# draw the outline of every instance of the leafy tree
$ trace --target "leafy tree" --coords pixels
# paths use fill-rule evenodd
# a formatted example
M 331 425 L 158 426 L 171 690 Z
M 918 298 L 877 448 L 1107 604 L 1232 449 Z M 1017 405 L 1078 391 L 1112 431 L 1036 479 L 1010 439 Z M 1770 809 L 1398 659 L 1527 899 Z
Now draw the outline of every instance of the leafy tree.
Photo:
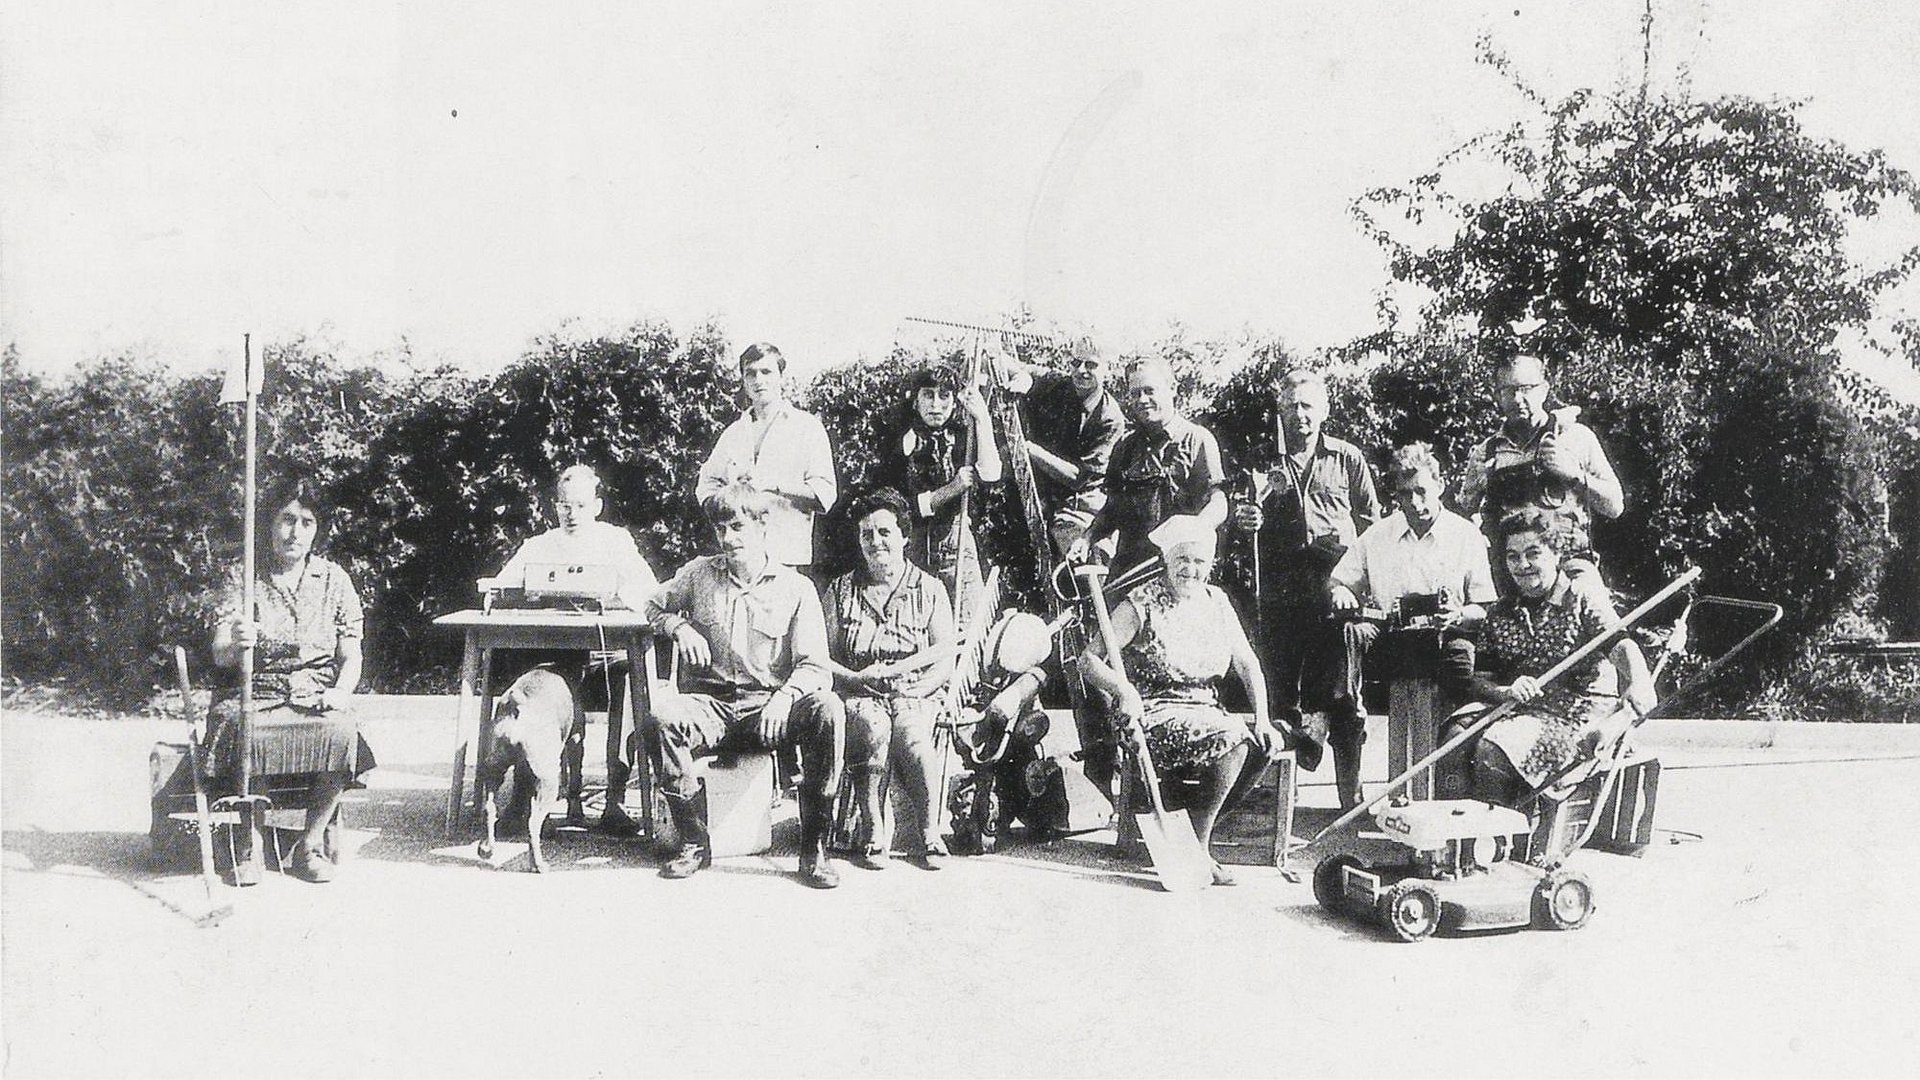
M 1856 268 L 1845 246 L 1851 228 L 1878 217 L 1911 223 L 1920 189 L 1878 151 L 1857 151 L 1806 132 L 1791 105 L 1731 96 L 1700 102 L 1681 94 L 1581 91 L 1552 101 L 1514 79 L 1538 114 L 1470 143 L 1406 186 L 1372 191 L 1355 203 L 1356 218 L 1385 247 L 1395 279 L 1431 293 L 1414 334 L 1387 334 L 1389 361 L 1372 378 L 1398 406 L 1480 384 L 1486 360 L 1524 350 L 1556 362 L 1559 391 L 1603 437 L 1629 491 L 1629 512 L 1596 536 L 1615 584 L 1647 590 L 1692 558 L 1707 566 L 1710 586 L 1779 600 L 1790 619 L 1763 662 L 1776 662 L 1872 589 L 1886 537 L 1872 506 L 1883 450 L 1838 393 L 1835 335 L 1865 323 L 1880 295 L 1920 264 L 1920 246 L 1884 267 Z M 1498 166 L 1508 180 L 1498 193 L 1475 193 L 1455 167 L 1467 161 Z M 1512 78 L 1503 57 L 1483 45 L 1483 61 Z M 1458 457 L 1457 431 L 1439 433 Z

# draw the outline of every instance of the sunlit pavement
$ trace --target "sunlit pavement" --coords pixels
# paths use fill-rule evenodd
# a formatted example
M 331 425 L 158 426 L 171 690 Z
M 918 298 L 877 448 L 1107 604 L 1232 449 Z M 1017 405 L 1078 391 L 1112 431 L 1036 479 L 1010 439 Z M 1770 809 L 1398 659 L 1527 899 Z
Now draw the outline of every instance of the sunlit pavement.
M 444 839 L 445 730 L 404 719 L 373 733 L 384 763 L 349 808 L 357 854 L 328 886 L 281 878 L 215 895 L 236 910 L 210 929 L 201 879 L 147 870 L 146 747 L 171 724 L 8 715 L 4 720 L 4 1031 L 8 1075 L 554 1076 L 737 1075 L 1317 1075 L 1907 1074 L 1920 1047 L 1912 1007 L 1920 998 L 1920 754 L 1900 731 L 1835 739 L 1680 738 L 1665 751 L 1656 846 L 1639 860 L 1585 851 L 1574 861 L 1594 882 L 1598 909 L 1584 930 L 1445 936 L 1408 946 L 1319 911 L 1306 887 L 1269 870 L 1240 868 L 1240 886 L 1175 896 L 1086 839 L 1020 848 L 928 873 L 903 863 L 872 874 L 842 864 L 842 888 L 814 893 L 793 880 L 791 853 L 724 861 L 688 882 L 661 881 L 641 845 L 568 832 L 549 845 L 555 874 L 521 874 L 523 845 L 503 845 L 502 868 L 472 857 L 473 825 Z M 1302 801 L 1325 807 L 1329 789 L 1312 785 Z

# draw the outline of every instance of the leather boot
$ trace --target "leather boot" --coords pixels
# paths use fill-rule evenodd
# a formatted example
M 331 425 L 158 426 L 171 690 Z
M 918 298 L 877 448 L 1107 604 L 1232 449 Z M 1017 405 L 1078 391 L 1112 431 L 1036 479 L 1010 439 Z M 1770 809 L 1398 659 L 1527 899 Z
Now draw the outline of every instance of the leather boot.
M 830 889 L 839 886 L 839 875 L 831 865 L 827 851 L 827 841 L 832 825 L 832 802 L 813 784 L 804 784 L 798 790 L 800 835 L 799 876 L 806 885 L 819 889 Z
M 1337 793 L 1342 810 L 1350 809 L 1365 801 L 1364 792 L 1360 781 L 1362 740 L 1349 737 L 1337 737 L 1330 743 L 1334 762 Z
M 707 793 L 703 784 L 693 796 L 684 798 L 667 795 L 666 801 L 680 839 L 679 852 L 662 867 L 660 876 L 671 879 L 687 878 L 712 864 Z

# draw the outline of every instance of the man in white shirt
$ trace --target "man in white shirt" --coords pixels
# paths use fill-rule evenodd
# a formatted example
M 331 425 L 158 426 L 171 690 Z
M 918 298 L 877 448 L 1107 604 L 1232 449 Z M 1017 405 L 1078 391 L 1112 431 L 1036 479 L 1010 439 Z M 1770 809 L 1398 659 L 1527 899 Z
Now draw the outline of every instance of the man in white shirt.
M 828 436 L 818 417 L 792 406 L 785 398 L 785 359 L 771 344 L 755 343 L 742 351 L 738 368 L 750 408 L 724 430 L 699 472 L 695 496 L 702 504 L 731 483 L 741 483 L 773 496 L 766 523 L 770 556 L 778 563 L 804 569 L 813 563 L 813 525 L 815 515 L 830 509 L 837 499 L 837 484 Z
M 1486 616 L 1484 606 L 1496 599 L 1485 539 L 1472 523 L 1442 506 L 1440 468 L 1428 444 L 1417 442 L 1394 450 L 1388 472 L 1389 488 L 1399 509 L 1364 530 L 1331 571 L 1328 587 L 1330 606 L 1336 617 L 1346 616 L 1342 634 L 1344 648 L 1332 654 L 1330 701 L 1340 723 L 1365 731 L 1361 688 L 1367 656 L 1381 635 L 1380 623 L 1356 618 L 1363 607 L 1389 610 L 1410 596 L 1434 597 L 1440 629 L 1448 631 L 1470 628 Z M 1336 752 L 1336 777 L 1343 807 L 1361 801 L 1358 754 L 1349 762 Z
M 597 519 L 603 509 L 599 476 L 587 465 L 572 465 L 561 473 L 554 487 L 554 511 L 558 526 L 526 540 L 490 584 L 500 588 L 522 588 L 529 565 L 556 564 L 609 567 L 615 574 L 615 602 L 625 608 L 642 612 L 659 585 L 629 530 Z M 624 656 L 616 652 L 585 653 L 575 650 L 507 650 L 496 658 L 488 681 L 497 690 L 506 688 L 519 674 L 545 663 L 568 680 L 577 697 L 586 678 L 607 687 L 610 721 L 625 671 Z M 632 764 L 621 757 L 622 742 L 616 731 L 609 740 L 607 800 L 600 826 L 609 832 L 628 833 L 635 827 L 621 805 Z M 584 820 L 579 791 L 576 784 L 567 793 L 569 823 Z M 578 762 L 569 762 L 572 777 L 579 778 Z M 578 744 L 569 742 L 568 755 L 578 755 Z M 516 808 L 505 820 L 521 820 Z
M 659 584 L 628 530 L 597 519 L 603 508 L 599 476 L 586 465 L 573 465 L 562 472 L 554 488 L 554 508 L 558 527 L 525 540 L 494 581 L 503 588 L 522 588 L 527 566 L 541 564 L 593 565 L 609 567 L 617 575 L 616 598 L 622 606 L 639 612 Z

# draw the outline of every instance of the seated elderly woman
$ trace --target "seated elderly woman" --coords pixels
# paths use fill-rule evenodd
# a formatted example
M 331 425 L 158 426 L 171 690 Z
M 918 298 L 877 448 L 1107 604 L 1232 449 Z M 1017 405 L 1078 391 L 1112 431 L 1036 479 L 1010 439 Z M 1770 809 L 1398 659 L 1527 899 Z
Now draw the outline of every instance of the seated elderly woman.
M 1142 723 L 1152 761 L 1165 780 L 1198 780 L 1198 790 L 1187 806 L 1193 827 L 1203 847 L 1209 844 L 1217 818 L 1259 784 L 1270 759 L 1281 751 L 1284 740 L 1268 719 L 1265 678 L 1235 610 L 1222 590 L 1208 583 L 1215 556 L 1217 530 L 1193 516 L 1171 518 L 1149 534 L 1166 563 L 1163 576 L 1136 589 L 1111 615 L 1125 675 L 1115 670 L 1097 639 L 1082 658 L 1082 672 L 1090 684 L 1110 696 L 1118 725 Z M 1244 721 L 1226 713 L 1218 702 L 1217 684 L 1231 670 L 1252 701 L 1252 714 Z M 1214 884 L 1233 885 L 1233 877 L 1215 862 Z
M 1592 575 L 1569 576 L 1562 562 L 1568 553 L 1585 550 L 1586 542 L 1576 524 L 1548 510 L 1529 507 L 1504 518 L 1496 532 L 1497 548 L 1517 591 L 1497 602 L 1487 614 L 1467 695 L 1483 703 L 1515 702 L 1516 708 L 1466 746 L 1459 764 L 1470 797 L 1511 806 L 1548 781 L 1569 778 L 1565 771 L 1629 728 L 1635 715 L 1652 707 L 1653 689 L 1642 653 L 1631 639 L 1623 638 L 1604 654 L 1597 652 L 1547 686 L 1536 679 L 1588 640 L 1619 624 L 1613 605 Z M 1454 730 L 1472 720 L 1469 714 L 1450 722 Z
M 213 776 L 231 789 L 238 777 L 241 711 L 238 669 L 243 647 L 253 645 L 252 698 L 255 714 L 250 752 L 252 776 L 261 780 L 292 776 L 311 779 L 305 831 L 294 852 L 293 874 L 314 883 L 332 880 L 338 849 L 336 813 L 343 791 L 356 776 L 376 764 L 348 711 L 362 667 L 363 610 L 348 575 L 337 565 L 312 553 L 329 526 L 329 512 L 310 480 L 293 479 L 269 488 L 259 503 L 258 549 L 253 613 L 243 617 L 240 572 L 236 569 L 218 616 L 213 642 L 214 663 L 232 672 L 225 685 L 217 686 L 209 716 L 209 763 Z M 261 856 L 246 830 L 240 830 L 241 849 L 235 855 L 235 878 L 240 885 L 258 881 Z
M 917 821 L 905 849 L 923 868 L 937 869 L 946 852 L 934 828 L 933 798 L 937 765 L 933 739 L 941 691 L 954 665 L 951 656 L 913 671 L 890 673 L 889 665 L 928 648 L 953 644 L 956 637 L 951 603 L 940 580 L 905 560 L 906 532 L 913 518 L 905 498 L 891 488 L 882 488 L 855 501 L 849 513 L 857 528 L 863 567 L 834 580 L 826 590 L 825 609 L 831 667 L 846 707 L 848 775 L 860 814 L 853 865 L 866 869 L 883 869 L 888 849 L 881 827 L 884 811 L 883 776 L 902 786 Z

